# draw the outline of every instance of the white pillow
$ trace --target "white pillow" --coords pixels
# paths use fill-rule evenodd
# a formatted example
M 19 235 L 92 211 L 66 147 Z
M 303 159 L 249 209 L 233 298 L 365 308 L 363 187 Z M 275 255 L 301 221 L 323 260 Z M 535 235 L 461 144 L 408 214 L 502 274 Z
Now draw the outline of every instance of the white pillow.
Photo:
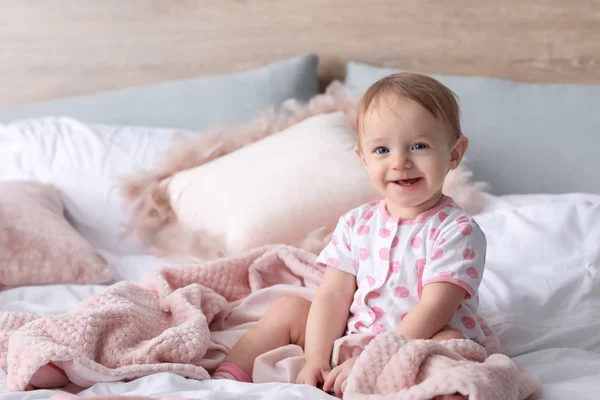
M 29 180 L 52 184 L 58 191 L 63 201 L 67 216 L 79 232 L 95 247 L 121 254 L 140 252 L 133 237 L 121 240 L 128 217 L 122 209 L 123 201 L 119 191 L 120 178 L 138 169 L 148 169 L 155 165 L 157 157 L 168 149 L 176 131 L 171 129 L 93 125 L 87 125 L 68 118 L 42 118 L 14 122 L 0 127 L 0 180 Z
M 318 252 L 324 247 L 340 216 L 356 206 L 380 198 L 355 152 L 356 135 L 346 114 L 341 112 L 316 115 L 279 132 L 205 164 L 175 174 L 162 182 L 161 190 L 152 193 L 153 203 L 168 203 L 177 218 L 167 214 L 172 210 L 162 209 L 161 220 L 170 221 L 163 230 L 150 233 L 155 246 L 168 255 L 194 255 L 200 258 L 211 258 L 239 253 L 266 244 L 283 243 Z M 477 205 L 480 192 L 469 180 L 470 173 L 462 167 L 448 174 L 443 191 L 455 198 L 458 204 Z
M 575 200 L 550 202 L 544 200 L 534 204 L 477 215 L 476 220 L 486 235 L 488 242 L 487 263 L 480 291 L 480 310 L 499 335 L 503 352 L 511 356 L 551 347 L 567 347 L 600 352 L 600 200 L 597 195 Z
M 174 211 L 183 226 L 197 232 L 205 232 L 217 238 L 223 245 L 224 254 L 232 254 L 270 243 L 282 243 L 299 245 L 310 232 L 320 228 L 332 230 L 342 214 L 354 207 L 377 198 L 378 194 L 373 188 L 364 169 L 354 151 L 356 139 L 345 114 L 339 112 L 314 116 L 279 132 L 201 166 L 177 173 L 166 181 L 168 196 Z

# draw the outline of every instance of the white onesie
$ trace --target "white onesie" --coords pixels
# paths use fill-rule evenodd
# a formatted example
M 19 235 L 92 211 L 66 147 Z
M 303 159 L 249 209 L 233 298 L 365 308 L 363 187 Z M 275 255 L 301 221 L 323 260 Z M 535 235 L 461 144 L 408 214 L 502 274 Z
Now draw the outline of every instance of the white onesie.
M 469 214 L 457 206 L 451 198 L 445 197 L 438 206 L 411 220 L 402 220 L 392 217 L 387 211 L 384 200 L 372 202 L 356 208 L 341 217 L 330 242 L 317 259 L 320 264 L 335 268 L 356 276 L 358 288 L 354 296 L 347 327 L 347 334 L 363 332 L 378 333 L 395 330 L 397 324 L 420 300 L 422 288 L 431 282 L 451 282 L 464 288 L 469 294 L 460 304 L 448 326 L 463 332 L 465 336 L 479 343 L 483 343 L 485 337 L 475 317 L 479 301 L 477 291 L 484 272 L 486 249 L 486 237 Z

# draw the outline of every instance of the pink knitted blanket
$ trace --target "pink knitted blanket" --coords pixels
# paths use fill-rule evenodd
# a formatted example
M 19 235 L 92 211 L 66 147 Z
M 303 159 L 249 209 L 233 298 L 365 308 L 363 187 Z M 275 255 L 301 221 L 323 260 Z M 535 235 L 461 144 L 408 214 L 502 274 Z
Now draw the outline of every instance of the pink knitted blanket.
M 85 300 L 65 314 L 40 317 L 21 313 L 0 312 L 0 367 L 7 372 L 8 389 L 14 391 L 50 386 L 70 381 L 82 387 L 88 387 L 97 382 L 128 380 L 158 372 L 171 372 L 199 380 L 210 378 L 207 370 L 213 370 L 224 358 L 228 350 L 276 297 L 286 294 L 312 296 L 322 276 L 322 269 L 315 264 L 315 256 L 307 251 L 279 245 L 260 248 L 235 257 L 206 262 L 200 265 L 161 269 L 153 273 L 140 285 L 124 282 L 114 284 L 101 293 Z M 412 341 L 406 344 L 401 336 L 386 333 L 370 341 L 352 371 L 345 397 L 351 399 L 429 399 L 442 394 L 458 392 L 471 395 L 470 399 L 524 399 L 537 388 L 537 383 L 508 358 L 499 354 L 488 356 L 486 350 L 468 342 L 438 344 L 428 341 Z
M 223 337 L 220 333 L 227 330 L 227 319 L 241 300 L 272 285 L 286 284 L 315 291 L 322 276 L 322 269 L 314 264 L 315 256 L 307 251 L 285 246 L 270 246 L 253 250 L 239 256 L 207 262 L 201 265 L 162 269 L 151 274 L 141 285 L 125 282 L 116 283 L 98 295 L 88 298 L 64 314 L 41 317 L 20 313 L 0 312 L 0 367 L 7 372 L 8 389 L 14 391 L 25 390 L 33 378 L 35 387 L 51 385 L 56 368 L 46 365 L 52 363 L 65 373 L 70 381 L 82 387 L 90 387 L 94 382 L 127 380 L 158 372 L 171 372 L 200 380 L 210 378 L 207 369 L 215 368 L 224 358 L 229 348 L 240 337 Z M 246 316 L 234 315 L 236 319 L 256 320 L 261 314 L 256 305 Z
M 444 400 L 491 400 L 524 399 L 532 397 L 539 389 L 539 382 L 529 375 L 509 358 L 500 354 L 488 355 L 485 349 L 474 342 L 463 340 L 452 340 L 440 343 L 432 341 L 418 340 L 407 340 L 402 336 L 391 333 L 384 333 L 376 337 L 368 344 L 355 364 L 348 378 L 348 385 L 343 399 L 354 400 L 425 400 L 429 399 Z

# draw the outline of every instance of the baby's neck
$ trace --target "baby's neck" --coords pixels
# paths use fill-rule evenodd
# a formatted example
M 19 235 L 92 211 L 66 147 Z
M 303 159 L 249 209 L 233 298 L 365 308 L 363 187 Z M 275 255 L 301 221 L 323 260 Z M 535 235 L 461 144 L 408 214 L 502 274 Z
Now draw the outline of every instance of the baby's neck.
M 401 219 L 402 220 L 411 220 L 416 218 L 420 215 L 433 208 L 437 207 L 446 197 L 440 192 L 423 203 L 422 203 L 417 206 L 408 208 L 404 207 L 398 207 L 392 202 L 386 199 L 386 207 L 387 211 L 392 217 Z

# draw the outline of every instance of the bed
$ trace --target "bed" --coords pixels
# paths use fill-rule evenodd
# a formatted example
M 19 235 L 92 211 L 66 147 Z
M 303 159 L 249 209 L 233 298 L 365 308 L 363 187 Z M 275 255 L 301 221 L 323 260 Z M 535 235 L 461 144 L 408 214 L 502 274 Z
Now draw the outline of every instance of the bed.
M 499 338 L 502 351 L 541 381 L 540 399 L 596 399 L 600 389 L 600 175 L 597 160 L 600 94 L 600 5 L 586 1 L 461 1 L 450 6 L 444 1 L 230 1 L 131 1 L 82 2 L 62 0 L 50 2 L 5 2 L 0 13 L 0 82 L 0 212 L 4 226 L 11 224 L 11 210 L 25 207 L 28 219 L 19 222 L 19 257 L 3 258 L 0 265 L 0 312 L 58 316 L 119 282 L 141 283 L 159 269 L 239 254 L 272 243 L 283 243 L 313 251 L 321 246 L 333 220 L 347 207 L 373 196 L 356 166 L 342 177 L 333 162 L 315 163 L 329 154 L 334 161 L 349 157 L 353 140 L 345 121 L 352 113 L 356 98 L 376 79 L 394 71 L 412 70 L 431 74 L 453 89 L 460 99 L 463 129 L 470 140 L 465 167 L 447 182 L 447 191 L 471 212 L 488 237 L 487 271 L 480 289 L 480 311 Z M 280 382 L 247 384 L 221 380 L 203 380 L 163 371 L 132 379 L 96 383 L 83 390 L 70 383 L 63 390 L 83 396 L 117 395 L 217 399 L 334 399 L 319 389 Z M 44 399 L 61 392 L 57 390 L 11 391 L 5 369 L 0 368 L 0 399 Z M 286 221 L 298 228 L 291 232 L 281 223 L 263 224 L 266 219 Z M 0 250 L 15 245 L 4 230 Z M 0 349 L 9 342 L 0 330 Z M 265 290 L 276 297 L 279 285 Z M 251 193 L 240 206 L 240 193 Z M 226 209 L 228 218 L 214 218 Z M 273 163 L 284 166 L 273 174 Z M 271 215 L 260 211 L 268 203 Z M 236 187 L 223 183 L 240 180 Z

